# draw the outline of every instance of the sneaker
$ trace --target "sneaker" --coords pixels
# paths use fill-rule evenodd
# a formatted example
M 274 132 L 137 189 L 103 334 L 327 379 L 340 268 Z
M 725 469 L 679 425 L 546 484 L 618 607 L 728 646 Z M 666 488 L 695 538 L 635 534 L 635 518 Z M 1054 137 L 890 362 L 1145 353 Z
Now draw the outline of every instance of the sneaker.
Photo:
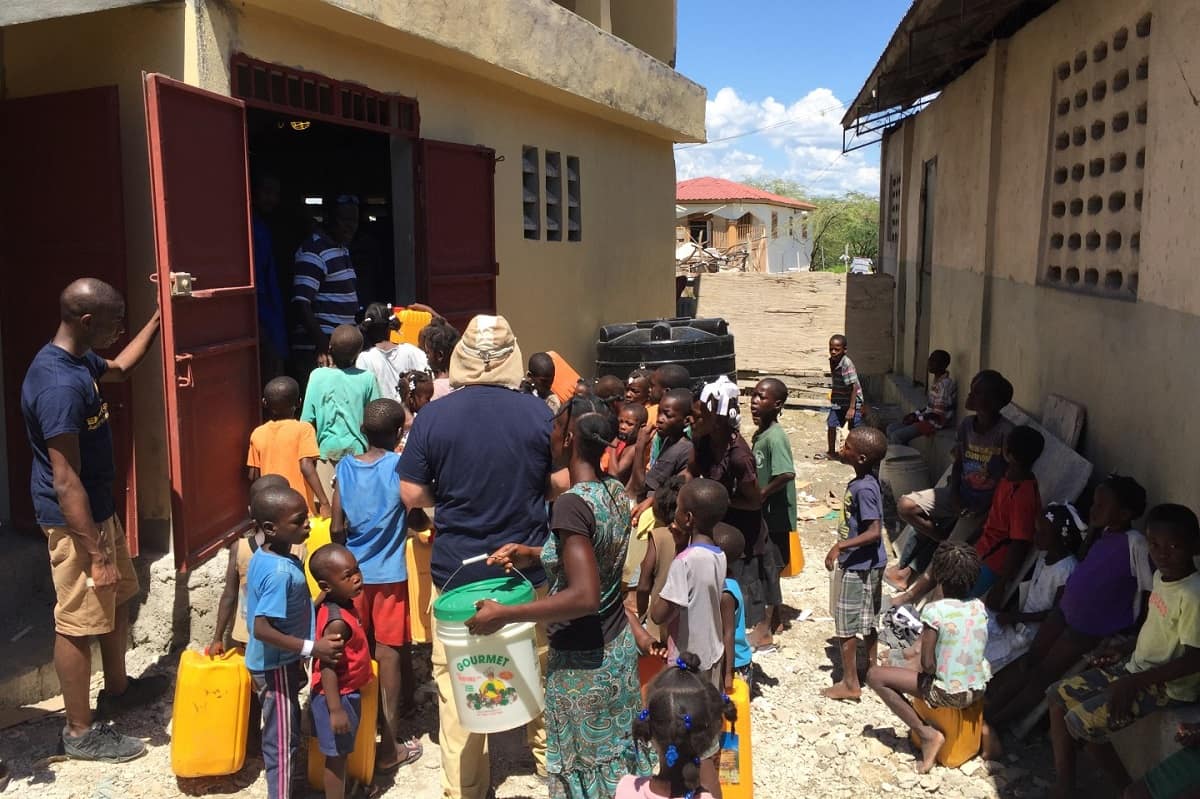
M 151 703 L 163 696 L 169 688 L 169 680 L 165 675 L 138 678 L 128 677 L 126 692 L 119 695 L 112 695 L 105 689 L 100 690 L 96 703 L 96 714 L 99 719 L 113 720 L 128 711 Z
M 64 754 L 71 759 L 115 763 L 121 763 L 133 760 L 146 753 L 146 745 L 141 740 L 121 734 L 110 724 L 97 722 L 83 735 L 76 737 L 68 736 L 64 730 L 61 739 Z

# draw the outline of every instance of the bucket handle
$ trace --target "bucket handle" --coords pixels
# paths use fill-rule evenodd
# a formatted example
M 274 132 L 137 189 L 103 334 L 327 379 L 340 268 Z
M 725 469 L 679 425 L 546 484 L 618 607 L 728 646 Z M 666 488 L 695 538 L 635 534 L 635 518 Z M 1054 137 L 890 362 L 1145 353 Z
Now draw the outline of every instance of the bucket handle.
M 444 582 L 442 587 L 439 589 L 439 593 L 445 593 L 446 588 L 453 580 L 456 575 L 465 567 L 481 562 L 486 561 L 490 556 L 489 552 L 463 559 L 461 563 Z M 509 568 L 514 571 L 532 587 L 537 588 L 528 577 L 519 569 L 515 566 L 510 564 Z M 434 600 L 431 598 L 428 606 L 425 612 L 432 612 L 433 604 Z

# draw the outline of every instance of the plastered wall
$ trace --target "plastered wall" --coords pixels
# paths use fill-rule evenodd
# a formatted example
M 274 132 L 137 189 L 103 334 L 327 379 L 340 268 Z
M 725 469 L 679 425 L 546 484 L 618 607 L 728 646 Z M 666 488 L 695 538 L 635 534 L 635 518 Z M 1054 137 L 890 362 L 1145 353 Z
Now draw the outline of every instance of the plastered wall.
M 1015 385 L 1016 402 L 1037 415 L 1047 394 L 1058 393 L 1087 406 L 1088 418 L 1082 449 L 1100 471 L 1119 470 L 1145 482 L 1154 500 L 1197 504 L 1195 476 L 1200 463 L 1194 444 L 1200 425 L 1186 409 L 1200 392 L 1200 377 L 1189 367 L 1194 342 L 1200 339 L 1200 281 L 1195 277 L 1194 255 L 1200 248 L 1196 186 L 1200 184 L 1200 160 L 1194 146 L 1200 66 L 1192 45 L 1200 36 L 1200 7 L 1186 0 L 1145 0 L 1128 4 L 1109 0 L 1064 0 L 1023 28 L 949 86 L 930 107 L 904 124 L 904 136 L 912 136 L 912 152 L 904 159 L 905 201 L 899 258 L 911 268 L 919 254 L 919 181 L 924 160 L 938 158 L 932 346 L 950 349 L 961 382 L 981 366 L 1000 369 Z M 1142 209 L 1136 298 L 1118 299 L 1054 287 L 1039 281 L 1050 203 L 1047 190 L 1055 136 L 1055 68 L 1106 41 L 1112 58 L 1114 36 L 1124 28 L 1132 38 L 1147 12 L 1151 21 Z M 1114 105 L 1110 85 L 1106 99 L 1089 98 L 1086 114 L 1111 126 Z M 1124 146 L 1110 126 L 1101 146 L 1113 149 L 1087 155 L 1110 156 Z M 915 320 L 908 316 L 901 337 L 911 337 Z M 1095 227 L 1104 232 L 1105 207 Z M 1126 169 L 1137 169 L 1132 150 Z M 1092 189 L 1079 190 L 1086 204 Z

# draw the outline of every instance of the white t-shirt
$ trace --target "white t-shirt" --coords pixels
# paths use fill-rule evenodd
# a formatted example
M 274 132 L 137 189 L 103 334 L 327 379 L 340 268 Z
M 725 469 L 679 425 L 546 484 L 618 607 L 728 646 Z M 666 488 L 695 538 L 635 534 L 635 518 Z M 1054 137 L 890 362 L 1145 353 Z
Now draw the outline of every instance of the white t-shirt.
M 672 660 L 685 651 L 694 653 L 699 659 L 701 670 L 709 670 L 724 656 L 724 646 L 720 600 L 727 569 L 725 554 L 714 545 L 696 544 L 683 549 L 672 562 L 660 594 L 661 598 L 679 606 L 679 612 L 669 626 L 668 634 L 669 648 L 668 657 Z
M 427 357 L 421 349 L 408 343 L 402 343 L 390 349 L 382 349 L 375 345 L 360 353 L 356 360 L 356 367 L 374 374 L 379 385 L 380 393 L 383 398 L 401 401 L 397 387 L 402 375 L 410 370 L 425 371 L 427 367 Z
M 1033 575 L 1025 589 L 1021 609 L 1024 613 L 1038 613 L 1050 610 L 1054 607 L 1059 589 L 1064 586 L 1078 564 L 1077 558 L 1069 555 L 1051 564 L 1046 564 L 1045 553 L 1040 553 L 1035 563 Z M 985 653 L 994 673 L 1019 657 L 1028 650 L 1040 626 L 1040 622 L 1025 622 L 1007 626 L 998 624 L 994 613 L 989 610 L 988 627 L 988 640 Z

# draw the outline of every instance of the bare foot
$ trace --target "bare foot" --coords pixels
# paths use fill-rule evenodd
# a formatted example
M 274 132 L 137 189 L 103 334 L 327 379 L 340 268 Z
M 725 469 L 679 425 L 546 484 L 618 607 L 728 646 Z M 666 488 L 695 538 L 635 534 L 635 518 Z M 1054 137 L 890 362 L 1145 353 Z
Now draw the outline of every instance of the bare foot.
M 904 567 L 890 566 L 885 569 L 884 578 L 887 583 L 901 592 L 907 590 L 910 586 L 913 575 L 911 567 Z
M 821 693 L 824 697 L 835 700 L 859 702 L 861 699 L 861 688 L 852 688 L 848 686 L 843 682 L 840 682 L 822 690 Z
M 982 725 L 981 732 L 981 748 L 980 753 L 983 759 L 987 761 L 999 761 L 1004 755 L 1004 749 L 999 731 L 993 728 L 985 721 Z
M 935 728 L 927 727 L 931 731 L 928 735 L 918 729 L 921 740 L 921 752 L 922 760 L 916 771 L 921 774 L 928 773 L 935 765 L 937 755 L 945 741 L 945 736 Z

